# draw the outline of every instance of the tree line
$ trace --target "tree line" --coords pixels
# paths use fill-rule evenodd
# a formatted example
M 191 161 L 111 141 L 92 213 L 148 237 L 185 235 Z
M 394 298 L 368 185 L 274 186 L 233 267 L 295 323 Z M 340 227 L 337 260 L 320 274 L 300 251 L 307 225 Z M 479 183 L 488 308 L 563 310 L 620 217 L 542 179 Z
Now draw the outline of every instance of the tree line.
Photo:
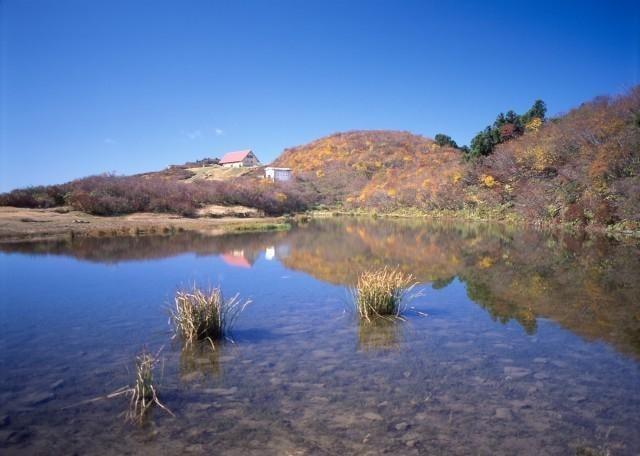
M 438 145 L 442 146 L 453 147 L 461 150 L 467 158 L 472 158 L 490 155 L 497 145 L 515 138 L 522 135 L 526 130 L 537 130 L 546 120 L 547 107 L 543 100 L 536 100 L 530 109 L 523 114 L 519 115 L 515 111 L 510 110 L 505 113 L 500 113 L 492 125 L 488 125 L 471 140 L 470 146 L 460 146 L 449 136 L 445 134 L 439 133 L 435 135 L 434 140 Z

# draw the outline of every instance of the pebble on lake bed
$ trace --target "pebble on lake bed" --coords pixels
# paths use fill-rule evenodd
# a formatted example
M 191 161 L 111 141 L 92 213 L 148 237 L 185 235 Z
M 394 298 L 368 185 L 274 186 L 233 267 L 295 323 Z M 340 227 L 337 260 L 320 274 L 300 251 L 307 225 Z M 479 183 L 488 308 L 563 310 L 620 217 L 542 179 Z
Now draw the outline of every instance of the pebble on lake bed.
M 502 420 L 510 420 L 514 417 L 510 409 L 502 407 L 496 409 L 495 413 L 495 417 Z
M 530 370 L 525 368 L 519 367 L 515 367 L 507 366 L 509 367 L 504 367 L 504 373 L 508 376 L 514 379 L 516 379 L 524 377 L 530 374 L 531 372 Z
M 35 392 L 30 394 L 24 398 L 24 403 L 31 406 L 41 405 L 54 399 L 55 395 L 49 392 Z
M 408 429 L 409 428 L 409 424 L 405 422 L 402 422 L 395 425 L 395 429 L 398 431 L 404 431 Z

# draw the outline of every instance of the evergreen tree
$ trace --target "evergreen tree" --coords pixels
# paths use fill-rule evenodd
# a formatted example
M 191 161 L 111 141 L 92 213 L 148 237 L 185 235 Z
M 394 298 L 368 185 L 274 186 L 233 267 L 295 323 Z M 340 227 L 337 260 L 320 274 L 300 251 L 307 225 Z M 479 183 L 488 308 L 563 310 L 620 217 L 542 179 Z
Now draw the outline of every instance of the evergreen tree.
M 440 133 L 435 135 L 434 140 L 438 145 L 442 147 L 447 146 L 455 148 L 458 148 L 458 145 L 450 136 L 443 134 Z
M 487 127 L 472 139 L 468 153 L 472 157 L 483 156 L 491 154 L 496 146 L 501 143 L 507 141 L 523 134 L 526 126 L 532 119 L 537 118 L 544 122 L 547 108 L 543 100 L 536 100 L 530 109 L 524 115 L 519 115 L 512 110 L 507 111 L 507 113 L 500 113 L 492 125 Z

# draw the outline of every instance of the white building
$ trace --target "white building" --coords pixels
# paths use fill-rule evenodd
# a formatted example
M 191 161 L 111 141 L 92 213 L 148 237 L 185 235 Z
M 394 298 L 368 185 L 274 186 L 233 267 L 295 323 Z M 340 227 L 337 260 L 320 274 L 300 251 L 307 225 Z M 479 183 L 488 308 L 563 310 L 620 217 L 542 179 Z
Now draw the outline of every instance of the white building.
M 242 150 L 240 151 L 230 152 L 225 154 L 220 161 L 220 165 L 224 167 L 231 167 L 235 168 L 244 167 L 252 167 L 260 165 L 259 160 L 251 150 Z
M 289 181 L 292 176 L 291 168 L 273 167 L 265 167 L 265 177 L 270 180 L 275 182 L 278 181 Z

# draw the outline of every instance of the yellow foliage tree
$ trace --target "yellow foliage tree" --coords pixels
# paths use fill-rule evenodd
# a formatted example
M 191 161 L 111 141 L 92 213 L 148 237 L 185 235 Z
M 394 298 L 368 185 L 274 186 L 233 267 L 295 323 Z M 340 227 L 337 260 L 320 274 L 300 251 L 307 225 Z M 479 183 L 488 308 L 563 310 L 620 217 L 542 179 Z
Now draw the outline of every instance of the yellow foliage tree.
M 538 117 L 534 117 L 525 125 L 525 129 L 528 131 L 538 131 L 542 125 L 542 121 L 543 120 Z
M 488 188 L 491 188 L 495 186 L 496 185 L 496 181 L 493 176 L 489 175 L 486 175 L 482 180 L 482 184 Z

